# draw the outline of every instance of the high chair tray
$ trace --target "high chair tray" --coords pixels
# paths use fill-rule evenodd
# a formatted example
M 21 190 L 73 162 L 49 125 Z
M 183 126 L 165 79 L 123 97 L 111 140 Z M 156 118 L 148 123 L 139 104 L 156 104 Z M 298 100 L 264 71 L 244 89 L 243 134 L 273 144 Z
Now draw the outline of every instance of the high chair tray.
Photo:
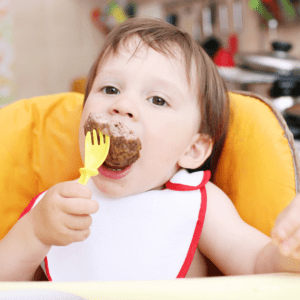
M 51 300 L 55 299 L 66 300 L 84 300 L 87 298 L 83 298 L 79 296 L 73 295 L 74 294 L 58 291 L 49 290 L 35 289 L 30 289 L 26 290 L 18 290 L 4 291 L 0 292 L 0 300 L 8 300 L 6 299 L 13 300 Z
M 80 299 L 131 300 L 151 299 L 160 300 L 170 299 L 174 300 L 188 299 L 227 300 L 254 299 L 258 300 L 273 299 L 281 299 L 298 300 L 300 293 L 300 275 L 284 273 L 278 274 L 258 275 L 236 276 L 229 276 L 202 278 L 153 281 L 131 281 L 109 282 L 62 282 L 58 283 L 50 282 L 0 282 L 0 299 L 2 300 L 1 293 L 15 292 L 20 291 L 25 295 L 25 290 L 32 293 L 37 292 L 53 291 L 53 293 L 66 293 L 66 297 L 72 294 L 74 298 L 57 297 L 53 294 L 52 299 Z M 18 299 L 9 297 L 5 299 Z M 33 297 L 29 299 L 41 299 Z

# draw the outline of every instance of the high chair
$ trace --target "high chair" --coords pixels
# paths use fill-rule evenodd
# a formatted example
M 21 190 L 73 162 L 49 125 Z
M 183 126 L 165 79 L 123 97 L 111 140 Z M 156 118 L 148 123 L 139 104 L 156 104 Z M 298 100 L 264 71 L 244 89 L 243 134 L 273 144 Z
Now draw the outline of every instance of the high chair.
M 83 102 L 83 94 L 71 93 L 66 93 L 20 100 L 0 109 L 1 140 L 0 153 L 1 168 L 0 175 L 0 240 L 17 221 L 22 212 L 33 197 L 60 182 L 74 180 L 80 177 L 79 169 L 84 166 L 79 153 L 78 140 L 79 125 Z M 299 191 L 300 162 L 293 138 L 283 118 L 273 107 L 271 103 L 254 94 L 238 92 L 230 92 L 230 126 L 228 136 L 217 169 L 214 183 L 224 191 L 233 202 L 243 220 L 269 236 L 277 216 L 289 203 Z

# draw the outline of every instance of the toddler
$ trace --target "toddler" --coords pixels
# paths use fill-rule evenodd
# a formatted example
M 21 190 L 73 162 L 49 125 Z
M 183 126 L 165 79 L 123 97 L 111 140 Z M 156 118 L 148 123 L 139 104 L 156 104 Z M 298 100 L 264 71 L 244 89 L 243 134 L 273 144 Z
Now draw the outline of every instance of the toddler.
M 272 233 L 272 239 L 247 224 L 241 219 L 229 198 L 209 180 L 214 174 L 228 129 L 229 113 L 229 104 L 224 83 L 220 77 L 216 68 L 208 56 L 189 34 L 161 20 L 133 18 L 126 21 L 114 29 L 109 35 L 104 46 L 89 75 L 79 130 L 79 145 L 83 162 L 85 154 L 85 142 L 84 125 L 90 113 L 100 113 L 110 120 L 122 122 L 134 132 L 141 142 L 140 158 L 130 166 L 120 170 L 110 168 L 104 164 L 98 169 L 99 174 L 91 178 L 86 186 L 79 184 L 77 180 L 57 184 L 33 199 L 16 224 L 0 242 L 0 280 L 38 280 L 45 274 L 49 280 L 62 281 L 119 280 L 149 280 L 200 277 L 208 275 L 204 257 L 208 258 L 226 275 L 300 271 L 300 233 L 299 229 L 300 197 L 296 196 L 289 206 L 280 214 Z M 210 167 L 210 171 L 204 169 L 205 164 Z

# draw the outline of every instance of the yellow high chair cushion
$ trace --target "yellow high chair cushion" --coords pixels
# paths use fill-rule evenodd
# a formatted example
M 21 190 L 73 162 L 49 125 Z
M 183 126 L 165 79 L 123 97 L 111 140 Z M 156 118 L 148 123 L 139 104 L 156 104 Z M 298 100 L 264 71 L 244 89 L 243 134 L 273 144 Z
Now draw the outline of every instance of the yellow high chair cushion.
M 79 125 L 84 95 L 75 93 L 60 94 L 21 100 L 0 109 L 1 140 L 0 151 L 1 168 L 0 173 L 0 189 L 1 193 L 0 206 L 0 239 L 5 235 L 18 219 L 20 215 L 32 198 L 59 182 L 74 180 L 80 176 L 79 170 L 83 165 L 79 152 L 78 139 Z M 258 98 L 230 92 L 231 108 L 230 129 L 218 167 L 215 183 L 230 197 L 244 220 L 264 233 L 269 234 L 277 215 L 290 201 L 298 190 L 298 176 L 299 170 L 298 157 L 294 150 L 292 137 L 283 120 L 273 112 L 269 105 Z
M 229 132 L 217 170 L 215 184 L 221 188 L 230 198 L 244 221 L 266 234 L 270 234 L 277 216 L 289 203 L 299 191 L 299 158 L 292 135 L 281 114 L 277 112 L 272 103 L 253 94 L 241 92 L 237 93 L 229 93 L 231 110 Z
M 78 132 L 83 100 L 83 94 L 68 93 L 34 98 L 26 100 L 21 100 L 0 109 L 0 124 L 2 129 L 0 133 L 1 140 L 0 151 L 1 168 L 0 173 L 0 190 L 1 194 L 0 205 L 0 239 L 5 235 L 18 219 L 21 213 L 33 197 L 59 182 L 72 180 L 80 177 L 79 168 L 83 166 L 78 145 Z

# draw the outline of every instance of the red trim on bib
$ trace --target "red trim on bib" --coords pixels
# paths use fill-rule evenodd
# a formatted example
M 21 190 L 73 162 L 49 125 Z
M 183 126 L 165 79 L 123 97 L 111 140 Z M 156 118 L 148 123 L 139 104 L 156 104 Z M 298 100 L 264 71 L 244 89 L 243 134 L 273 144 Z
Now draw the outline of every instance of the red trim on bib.
M 43 193 L 45 192 L 41 192 L 41 193 L 34 197 L 29 203 L 22 213 L 19 218 L 20 219 L 30 211 L 34 205 L 39 196 Z M 49 281 L 52 281 L 52 279 L 50 275 L 49 270 L 47 256 L 44 258 L 46 273 L 46 274 L 48 278 Z
M 46 274 L 48 278 L 49 281 L 52 281 L 52 278 L 50 274 L 48 261 L 47 257 L 47 255 L 44 259 L 45 264 Z
M 173 183 L 170 181 L 166 183 L 166 188 L 173 190 L 180 191 L 190 191 L 199 189 L 205 185 L 209 180 L 211 176 L 211 172 L 209 170 L 205 170 L 203 176 L 203 178 L 200 184 L 196 186 L 190 186 L 178 183 Z
M 21 214 L 19 218 L 20 219 L 30 211 L 35 203 L 37 199 L 43 192 L 42 192 L 36 196 L 32 199 L 24 210 Z
M 180 271 L 179 272 L 176 278 L 184 278 L 186 275 L 189 269 L 197 249 L 201 234 L 204 222 L 206 212 L 207 202 L 207 195 L 205 186 L 200 187 L 201 197 L 201 207 L 199 211 L 198 219 L 190 246 L 185 260 Z M 204 177 L 203 179 L 202 183 L 204 181 Z

